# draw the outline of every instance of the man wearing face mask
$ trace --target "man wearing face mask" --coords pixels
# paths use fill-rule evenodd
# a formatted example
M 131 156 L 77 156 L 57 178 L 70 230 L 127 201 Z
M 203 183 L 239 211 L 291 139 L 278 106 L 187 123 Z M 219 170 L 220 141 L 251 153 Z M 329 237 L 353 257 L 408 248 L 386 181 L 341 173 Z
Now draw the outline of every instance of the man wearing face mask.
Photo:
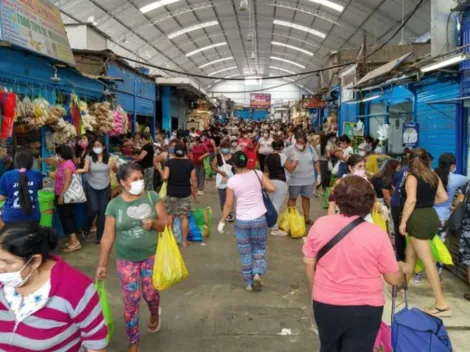
M 265 162 L 266 156 L 272 153 L 273 153 L 273 151 L 272 144 L 274 140 L 273 139 L 270 135 L 268 131 L 264 131 L 261 138 L 259 139 L 257 147 L 258 147 L 258 158 L 261 170 L 262 169 L 264 169 Z
M 167 195 L 165 199 L 165 205 L 172 222 L 177 215 L 180 219 L 184 248 L 190 244 L 188 240 L 189 228 L 189 216 L 192 209 L 192 204 L 191 195 L 197 200 L 198 182 L 194 163 L 186 157 L 186 148 L 182 143 L 175 145 L 175 158 L 169 160 L 165 163 L 165 167 L 162 179 L 168 182 Z

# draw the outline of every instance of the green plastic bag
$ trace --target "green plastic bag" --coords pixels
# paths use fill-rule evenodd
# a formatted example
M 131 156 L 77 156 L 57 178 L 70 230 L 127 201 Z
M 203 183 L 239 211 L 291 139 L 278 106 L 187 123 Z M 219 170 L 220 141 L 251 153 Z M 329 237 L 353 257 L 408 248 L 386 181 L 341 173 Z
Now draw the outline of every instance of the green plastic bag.
M 438 235 L 435 235 L 431 242 L 431 247 L 434 258 L 436 262 L 441 263 L 447 265 L 454 265 L 452 257 L 447 247 Z M 419 273 L 424 271 L 424 265 L 418 257 L 415 268 L 415 273 Z M 406 240 L 408 246 L 409 243 L 409 237 L 410 236 L 406 235 Z
M 203 235 L 204 231 L 204 224 L 205 226 L 204 213 L 205 209 L 203 208 L 198 208 L 194 210 L 193 211 L 193 216 L 195 220 L 196 225 Z
M 211 177 L 215 175 L 216 174 L 214 170 L 213 170 L 208 156 L 203 159 L 203 163 L 206 177 Z
M 108 328 L 107 339 L 109 343 L 114 331 L 114 323 L 112 314 L 106 292 L 105 285 L 104 281 L 100 280 L 95 280 L 95 288 L 98 294 L 100 301 L 105 322 Z
M 322 206 L 324 209 L 328 209 L 329 205 L 329 197 L 331 193 L 331 187 L 327 187 L 324 194 Z
M 197 226 L 200 230 L 203 235 L 204 239 L 205 238 L 209 237 L 211 233 L 212 217 L 212 211 L 211 207 L 207 207 L 205 208 L 199 208 L 194 210 L 193 213 L 194 218 Z

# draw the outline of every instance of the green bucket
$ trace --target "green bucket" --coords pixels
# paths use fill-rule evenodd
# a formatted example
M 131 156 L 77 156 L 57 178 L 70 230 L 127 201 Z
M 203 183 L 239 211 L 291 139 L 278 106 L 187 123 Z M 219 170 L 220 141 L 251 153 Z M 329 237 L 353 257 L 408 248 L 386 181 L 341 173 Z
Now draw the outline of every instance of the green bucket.
M 39 190 L 38 193 L 38 198 L 40 210 L 41 214 L 40 225 L 44 227 L 52 227 L 52 223 L 54 206 L 54 202 L 55 196 L 53 192 Z

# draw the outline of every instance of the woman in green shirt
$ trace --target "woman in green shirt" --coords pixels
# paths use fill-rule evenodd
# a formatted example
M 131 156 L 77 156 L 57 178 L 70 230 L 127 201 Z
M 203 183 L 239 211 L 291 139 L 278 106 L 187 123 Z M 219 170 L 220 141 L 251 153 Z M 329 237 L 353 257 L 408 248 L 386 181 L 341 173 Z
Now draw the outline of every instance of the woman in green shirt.
M 112 247 L 116 241 L 117 268 L 124 304 L 124 317 L 129 343 L 128 352 L 137 352 L 139 344 L 139 326 L 138 322 L 141 297 L 147 302 L 151 315 L 147 330 L 151 333 L 157 333 L 160 329 L 161 323 L 160 294 L 152 285 L 152 276 L 159 231 L 163 231 L 168 222 L 168 216 L 163 203 L 156 192 L 150 191 L 144 191 L 144 177 L 141 167 L 133 162 L 121 166 L 117 174 L 118 181 L 122 187 L 122 194 L 109 203 L 106 210 L 105 230 L 101 243 L 101 252 L 96 277 L 100 281 L 106 278 L 107 264 Z

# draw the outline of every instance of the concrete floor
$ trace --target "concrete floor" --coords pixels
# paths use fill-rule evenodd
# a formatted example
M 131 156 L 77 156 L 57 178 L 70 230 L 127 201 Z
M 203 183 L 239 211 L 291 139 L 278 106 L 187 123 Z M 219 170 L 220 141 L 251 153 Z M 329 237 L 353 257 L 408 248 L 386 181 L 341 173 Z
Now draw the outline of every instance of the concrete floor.
M 239 258 L 233 234 L 233 224 L 227 225 L 225 234 L 221 235 L 215 230 L 221 215 L 213 181 L 206 186 L 206 195 L 201 198 L 196 207 L 212 206 L 213 212 L 213 223 L 212 234 L 203 245 L 196 243 L 189 247 L 181 250 L 190 274 L 188 279 L 161 293 L 162 315 L 163 326 L 159 334 L 151 335 L 145 331 L 149 316 L 147 306 L 142 302 L 140 323 L 141 339 L 141 352 L 159 351 L 192 352 L 206 352 L 257 351 L 284 352 L 288 351 L 303 352 L 318 350 L 319 341 L 312 325 L 312 310 L 302 260 L 301 247 L 304 241 L 288 238 L 268 237 L 267 273 L 264 277 L 265 288 L 262 292 L 250 293 L 245 291 Z M 114 260 L 110 260 L 108 271 L 108 279 L 106 285 L 115 320 L 115 332 L 109 347 L 109 352 L 127 351 L 127 340 L 122 316 L 123 310 L 121 295 Z M 99 246 L 91 243 L 85 245 L 81 251 L 63 256 L 68 262 L 90 276 L 94 277 L 99 254 Z M 313 200 L 312 214 L 317 216 L 322 213 L 319 200 Z M 291 335 L 283 336 L 278 335 L 284 328 L 291 329 Z

